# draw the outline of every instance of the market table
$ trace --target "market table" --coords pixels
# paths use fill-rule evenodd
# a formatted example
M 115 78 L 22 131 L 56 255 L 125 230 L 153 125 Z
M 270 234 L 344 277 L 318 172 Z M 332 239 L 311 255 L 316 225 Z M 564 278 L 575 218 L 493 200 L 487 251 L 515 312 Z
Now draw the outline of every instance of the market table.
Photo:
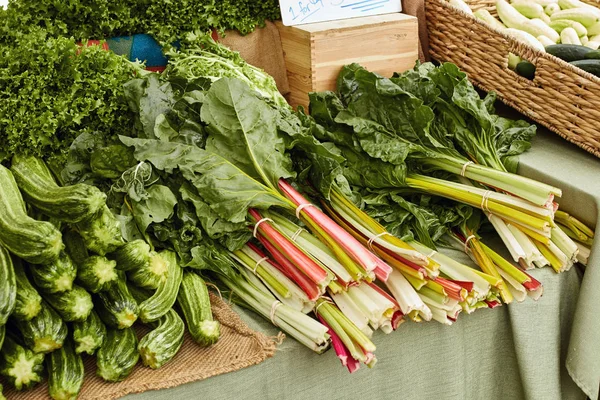
M 531 274 L 544 284 L 544 296 L 537 303 L 531 300 L 491 310 L 479 310 L 470 315 L 461 315 L 456 323 L 449 327 L 433 322 L 419 324 L 407 322 L 391 335 L 377 333 L 374 338 L 377 349 L 378 362 L 374 369 L 363 368 L 351 375 L 341 366 L 333 351 L 318 356 L 292 339 L 285 340 L 274 357 L 259 365 L 228 374 L 166 390 L 145 393 L 128 397 L 139 400 L 202 398 L 207 399 L 311 399 L 320 397 L 332 399 L 370 398 L 377 399 L 403 398 L 412 399 L 531 399 L 548 400 L 598 398 L 600 373 L 600 249 L 592 252 L 585 276 L 578 267 L 557 276 L 550 268 L 535 270 Z M 563 188 L 562 209 L 575 214 L 591 226 L 596 223 L 600 201 L 600 160 L 548 132 L 540 132 L 534 141 L 532 149 L 521 158 L 520 173 Z M 251 327 L 275 336 L 278 330 L 255 313 L 236 308 Z M 453 252 L 454 256 L 466 262 L 464 255 Z

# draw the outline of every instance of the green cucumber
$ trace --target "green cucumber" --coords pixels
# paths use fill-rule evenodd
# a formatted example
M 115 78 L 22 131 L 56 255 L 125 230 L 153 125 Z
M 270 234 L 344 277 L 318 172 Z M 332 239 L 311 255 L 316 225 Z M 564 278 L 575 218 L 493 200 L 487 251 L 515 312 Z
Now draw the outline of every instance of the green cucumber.
M 114 382 L 121 381 L 128 377 L 139 360 L 138 342 L 135 332 L 131 327 L 124 329 L 109 329 L 106 336 L 104 343 L 98 351 L 96 356 L 97 364 L 97 375 L 107 381 Z
M 594 59 L 587 59 L 585 60 L 580 60 L 569 62 L 573 65 L 589 73 L 598 77 L 600 77 L 600 60 Z
M 157 289 L 152 296 L 139 304 L 139 315 L 141 320 L 146 323 L 158 320 L 172 308 L 176 301 L 183 274 L 183 269 L 178 265 L 176 253 L 172 251 L 164 251 L 159 253 L 167 264 L 168 271 L 166 280 L 162 281 Z
M 88 318 L 92 310 L 93 306 L 91 295 L 84 289 L 76 285 L 74 285 L 72 289 L 61 293 L 47 294 L 42 294 L 45 300 L 56 310 L 63 320 L 67 322 L 82 321 Z
M 600 50 L 593 50 L 585 54 L 585 59 L 600 59 Z
M 83 184 L 62 187 L 57 184 L 44 161 L 32 156 L 21 156 L 15 155 L 12 160 L 11 169 L 16 181 L 24 196 L 26 201 L 49 216 L 65 222 L 76 223 L 96 213 L 105 203 L 107 196 L 94 186 Z
M 44 369 L 43 363 L 44 359 L 44 354 L 34 352 L 18 343 L 13 335 L 6 334 L 0 353 L 0 375 L 4 376 L 8 382 L 18 390 L 28 389 L 42 381 Z
M 0 245 L 0 325 L 4 325 L 16 307 L 17 297 L 17 282 L 12 258 L 7 249 Z
M 46 365 L 48 373 L 48 384 L 50 397 L 55 400 L 76 400 L 83 384 L 85 374 L 83 361 L 80 355 L 77 355 L 70 340 L 67 340 L 61 348 L 53 352 L 46 357 Z
M 116 268 L 116 262 L 108 259 L 102 256 L 90 256 L 87 260 L 80 264 L 77 273 L 77 279 L 80 285 L 92 293 L 97 293 L 109 289 L 112 284 L 118 279 Z
M 25 269 L 21 260 L 17 258 L 13 258 L 13 263 L 16 279 L 16 303 L 15 308 L 11 316 L 16 319 L 24 321 L 29 321 L 40 313 L 41 309 L 42 298 L 36 289 L 32 285 L 25 271 Z
M 48 293 L 58 293 L 67 291 L 72 289 L 77 273 L 77 269 L 70 258 L 65 252 L 61 252 L 60 257 L 53 263 L 45 265 L 30 265 L 29 271 L 30 270 L 34 283 L 41 292 Z
M 521 62 L 517 64 L 515 71 L 521 76 L 528 79 L 533 80 L 535 76 L 536 67 L 530 62 L 528 61 L 521 61 Z
M 47 303 L 42 302 L 41 312 L 35 317 L 29 321 L 21 321 L 11 318 L 11 322 L 21 334 L 21 336 L 28 347 L 36 353 L 49 353 L 60 348 L 63 344 L 67 335 L 68 330 L 66 325 L 58 314 L 47 304 Z
M 121 329 L 130 327 L 137 320 L 139 311 L 138 305 L 136 301 L 132 296 L 127 286 L 123 273 L 120 273 L 118 279 L 111 286 L 108 290 L 98 293 L 96 300 L 96 306 L 98 314 L 104 323 L 112 328 Z
M 75 350 L 77 354 L 84 353 L 91 355 L 93 355 L 96 351 L 103 344 L 106 333 L 106 327 L 96 312 L 93 309 L 92 311 L 86 320 L 81 322 L 74 322 L 72 326 L 73 332 L 73 339 L 76 345 Z
M 28 262 L 35 264 L 49 263 L 56 260 L 63 248 L 62 237 L 59 230 L 50 222 L 38 221 L 28 216 L 23 199 L 12 173 L 0 164 L 0 243 L 16 256 Z
M 565 61 L 569 62 L 584 59 L 588 53 L 592 51 L 592 50 L 584 46 L 568 44 L 556 44 L 546 47 L 546 52 Z
M 214 344 L 218 341 L 220 334 L 220 323 L 213 320 L 209 294 L 204 280 L 196 273 L 189 271 L 184 271 L 183 278 L 180 287 L 177 299 L 177 303 L 183 314 L 189 332 L 193 339 L 198 343 L 206 346 Z

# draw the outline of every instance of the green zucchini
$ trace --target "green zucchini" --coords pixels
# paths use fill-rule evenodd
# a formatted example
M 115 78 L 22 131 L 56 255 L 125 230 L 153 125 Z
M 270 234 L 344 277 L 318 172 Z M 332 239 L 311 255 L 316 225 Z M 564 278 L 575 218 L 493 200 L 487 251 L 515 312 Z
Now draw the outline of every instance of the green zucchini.
M 75 350 L 77 354 L 84 353 L 91 355 L 93 355 L 98 348 L 102 345 L 106 335 L 106 327 L 96 312 L 93 309 L 92 311 L 86 320 L 82 322 L 74 322 L 72 326 L 73 334 L 73 339 L 76 345 Z
M 15 308 L 11 316 L 16 319 L 24 321 L 29 321 L 40 313 L 41 309 L 42 298 L 36 289 L 32 285 L 25 271 L 25 269 L 21 260 L 17 258 L 13 258 L 13 263 L 16 280 L 16 303 Z
M 151 323 L 153 329 L 140 340 L 138 348 L 143 364 L 153 369 L 158 369 L 175 357 L 183 343 L 185 330 L 185 324 L 179 315 L 171 308 L 167 313 L 155 322 Z
M 130 327 L 137 320 L 139 311 L 137 302 L 132 296 L 128 289 L 126 281 L 122 273 L 120 273 L 119 278 L 112 284 L 110 288 L 105 291 L 98 293 L 96 300 L 96 306 L 98 314 L 105 324 L 112 328 L 122 329 Z
M 119 222 L 105 204 L 97 213 L 77 224 L 77 227 L 87 249 L 99 255 L 103 256 L 116 250 L 124 244 L 121 234 Z
M 18 390 L 28 389 L 41 382 L 44 370 L 43 362 L 44 360 L 44 354 L 34 352 L 18 343 L 12 335 L 6 335 L 0 354 L 0 375 L 4 376 L 8 382 Z
M 588 59 L 586 60 L 580 60 L 571 62 L 571 64 L 581 69 L 598 77 L 600 77 L 600 60 L 592 59 Z
M 584 46 L 569 44 L 554 44 L 556 45 L 546 46 L 546 52 L 556 57 L 568 62 L 584 59 L 587 56 L 585 55 L 593 50 Z
M 135 332 L 132 327 L 124 329 L 109 329 L 104 342 L 97 353 L 97 374 L 106 381 L 115 382 L 124 380 L 130 374 L 137 363 L 139 358 L 139 353 L 137 348 L 138 342 Z
M 108 256 L 111 259 L 115 260 L 117 264 L 117 269 L 124 271 L 136 270 L 145 267 L 150 261 L 150 247 L 143 239 L 139 239 L 127 243 L 116 251 Z
M 80 264 L 77 273 L 77 280 L 84 288 L 93 293 L 97 293 L 104 290 L 107 290 L 118 278 L 116 270 L 116 262 L 108 259 L 102 256 L 90 256 L 87 260 Z
M 160 254 L 167 264 L 168 271 L 166 280 L 162 281 L 157 289 L 151 297 L 139 304 L 139 315 L 141 320 L 145 323 L 155 321 L 164 315 L 172 308 L 176 301 L 183 274 L 183 269 L 178 265 L 176 253 L 172 251 L 163 251 Z
M 13 175 L 27 202 L 49 216 L 65 222 L 76 223 L 96 213 L 105 203 L 107 196 L 94 186 L 83 184 L 62 187 L 57 184 L 44 161 L 32 156 L 20 156 L 16 155 L 12 158 L 11 169 Z
M 17 299 L 17 283 L 12 258 L 7 249 L 0 245 L 0 325 L 4 325 L 15 308 Z
M 3 386 L 0 382 L 0 400 L 6 400 L 6 398 L 3 393 Z
M 157 289 L 162 282 L 166 281 L 168 273 L 168 265 L 166 261 L 159 253 L 153 251 L 150 255 L 150 261 L 139 268 L 128 271 L 127 276 L 129 280 L 139 287 L 149 289 Z
M 183 314 L 189 332 L 193 339 L 199 344 L 208 346 L 217 342 L 220 335 L 220 325 L 218 321 L 214 321 L 213 319 L 208 290 L 204 281 L 198 274 L 188 271 L 184 271 L 183 278 L 178 292 L 177 303 Z
M 83 361 L 80 355 L 74 351 L 74 347 L 70 340 L 67 340 L 61 348 L 53 352 L 46 357 L 46 364 L 48 375 L 48 384 L 50 397 L 55 400 L 76 400 L 83 384 L 85 374 Z
M 57 313 L 47 303 L 42 302 L 41 312 L 35 317 L 29 321 L 21 321 L 11 318 L 11 322 L 21 334 L 21 336 L 27 346 L 36 353 L 48 353 L 60 348 L 63 344 L 67 335 L 68 330 L 66 325 Z
M 70 258 L 67 253 L 63 251 L 57 260 L 49 264 L 43 265 L 30 265 L 29 271 L 30 270 L 34 283 L 41 292 L 48 293 L 58 293 L 70 290 L 72 289 L 74 281 L 77 275 L 77 269 Z
M 90 256 L 82 237 L 79 233 L 73 230 L 67 230 L 63 235 L 63 241 L 65 245 L 66 251 L 69 255 L 75 264 L 78 265 L 82 263 Z
M 84 289 L 76 285 L 74 285 L 72 289 L 66 292 L 50 294 L 43 294 L 44 299 L 56 310 L 63 320 L 67 322 L 84 321 L 91 313 L 93 306 L 91 295 Z
M 521 76 L 528 79 L 533 80 L 535 76 L 536 66 L 531 63 L 527 61 L 522 61 L 517 64 L 515 71 Z
M 62 238 L 59 230 L 50 222 L 37 221 L 28 216 L 23 199 L 12 174 L 8 169 L 0 164 L 0 244 L 4 245 L 10 252 L 27 261 L 34 264 L 50 263 L 57 259 L 63 247 Z

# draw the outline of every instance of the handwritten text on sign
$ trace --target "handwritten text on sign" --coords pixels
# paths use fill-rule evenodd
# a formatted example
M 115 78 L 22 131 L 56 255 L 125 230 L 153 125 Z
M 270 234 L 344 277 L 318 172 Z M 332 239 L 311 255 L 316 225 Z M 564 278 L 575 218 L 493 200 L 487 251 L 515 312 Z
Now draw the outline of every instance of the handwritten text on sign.
M 280 0 L 280 4 L 283 23 L 287 26 L 357 17 L 397 12 L 401 12 L 401 4 L 400 0 Z

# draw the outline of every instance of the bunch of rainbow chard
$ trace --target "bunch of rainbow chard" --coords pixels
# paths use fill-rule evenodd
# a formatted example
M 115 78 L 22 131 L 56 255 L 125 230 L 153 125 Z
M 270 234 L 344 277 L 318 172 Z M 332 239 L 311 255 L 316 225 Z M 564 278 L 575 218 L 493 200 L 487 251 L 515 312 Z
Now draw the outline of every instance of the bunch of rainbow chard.
M 452 63 L 436 67 L 431 64 L 424 64 L 388 80 L 357 65 L 345 66 L 338 79 L 338 93 L 325 92 L 311 95 L 311 115 L 331 133 L 320 138 L 337 144 L 352 165 L 347 164 L 346 175 L 352 184 L 369 190 L 400 189 L 404 192 L 420 192 L 443 197 L 481 209 L 506 244 L 514 261 L 525 269 L 550 265 L 558 272 L 567 270 L 577 261 L 578 247 L 560 225 L 553 221 L 558 207 L 553 198 L 561 194 L 560 189 L 508 172 L 516 170 L 516 156 L 528 148 L 530 140 L 535 133 L 535 127 L 523 121 L 513 121 L 494 114 L 493 105 L 495 97 L 492 93 L 482 100 L 463 74 Z M 374 179 L 373 173 L 378 170 L 386 172 Z

